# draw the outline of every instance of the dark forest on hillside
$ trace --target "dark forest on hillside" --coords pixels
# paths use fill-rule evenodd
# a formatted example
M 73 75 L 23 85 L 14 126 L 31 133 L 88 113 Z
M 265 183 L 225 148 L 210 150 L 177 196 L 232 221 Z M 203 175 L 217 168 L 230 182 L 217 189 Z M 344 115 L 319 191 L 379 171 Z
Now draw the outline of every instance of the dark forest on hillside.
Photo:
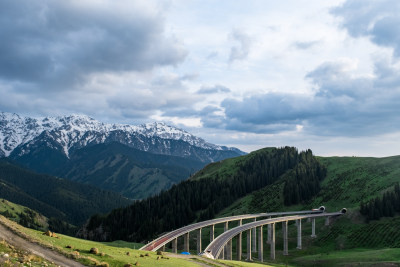
M 123 207 L 128 205 L 133 202 L 129 200 L 117 193 L 103 190 L 90 186 L 44 174 L 39 174 L 24 168 L 20 167 L 3 158 L 0 162 L 0 197 L 8 200 L 14 203 L 28 207 L 40 213 L 56 222 L 64 221 L 78 226 L 83 224 L 92 214 L 99 212 L 106 212 L 118 207 Z
M 174 186 L 169 190 L 147 199 L 139 201 L 128 207 L 114 210 L 109 215 L 96 215 L 92 217 L 81 235 L 83 237 L 96 240 L 123 240 L 140 242 L 151 239 L 163 233 L 197 221 L 201 221 L 213 218 L 216 214 L 239 198 L 275 182 L 283 174 L 290 170 L 295 170 L 296 176 L 288 182 L 287 190 L 292 194 L 291 184 L 299 180 L 303 186 L 298 189 L 299 198 L 294 201 L 299 201 L 310 198 L 320 186 L 313 183 L 319 183 L 326 173 L 325 169 L 313 156 L 311 150 L 299 153 L 296 148 L 285 147 L 271 150 L 261 150 L 244 157 L 240 162 L 239 171 L 231 177 L 215 177 L 208 179 L 188 180 Z M 314 178 L 308 181 L 304 178 L 311 173 Z
M 360 213 L 366 217 L 367 221 L 380 219 L 382 217 L 393 217 L 395 214 L 395 212 L 400 212 L 400 187 L 399 183 L 396 183 L 393 191 L 389 191 L 384 193 L 382 197 L 378 197 L 371 199 L 368 203 L 360 202 Z

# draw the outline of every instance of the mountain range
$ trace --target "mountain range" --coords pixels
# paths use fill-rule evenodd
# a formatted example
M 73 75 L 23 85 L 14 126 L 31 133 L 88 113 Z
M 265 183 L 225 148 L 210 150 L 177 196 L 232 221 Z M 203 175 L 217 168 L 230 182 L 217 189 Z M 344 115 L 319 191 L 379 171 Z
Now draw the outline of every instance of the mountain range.
M 7 157 L 23 166 L 35 171 L 94 185 L 103 189 L 116 191 L 131 199 L 140 199 L 157 193 L 168 188 L 189 176 L 209 163 L 246 154 L 238 149 L 212 144 L 181 129 L 157 122 L 139 125 L 111 124 L 100 122 L 85 115 L 75 115 L 56 117 L 32 118 L 9 113 L 0 112 L 0 157 Z
M 184 157 L 193 158 L 203 162 L 211 162 L 220 160 L 224 158 L 244 154 L 239 149 L 216 145 L 212 144 L 181 129 L 157 122 L 139 125 L 111 124 L 103 123 L 85 115 L 75 115 L 56 117 L 33 118 L 27 117 L 22 117 L 14 113 L 10 113 L 0 112 L 0 157 L 16 156 L 20 156 L 31 153 L 36 147 L 36 144 L 45 141 L 47 146 L 60 151 L 67 157 L 74 151 L 89 145 L 105 143 L 116 142 L 144 151 L 159 154 L 172 155 Z

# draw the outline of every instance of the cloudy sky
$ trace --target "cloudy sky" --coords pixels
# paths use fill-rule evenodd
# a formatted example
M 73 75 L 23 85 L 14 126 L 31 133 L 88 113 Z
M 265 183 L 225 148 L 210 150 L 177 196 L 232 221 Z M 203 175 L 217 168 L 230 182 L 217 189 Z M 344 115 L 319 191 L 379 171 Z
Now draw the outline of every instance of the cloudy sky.
M 295 146 L 301 149 L 311 148 L 317 155 L 381 156 L 400 155 L 400 1 L 396 0 L 288 0 L 282 1 L 260 0 L 119 0 L 75 0 L 65 1 L 43 0 L 1 0 L 0 6 L 0 110 L 33 117 L 75 114 L 85 114 L 103 122 L 137 124 L 155 121 L 163 121 L 187 130 L 213 143 L 237 147 L 247 152 L 267 146 Z

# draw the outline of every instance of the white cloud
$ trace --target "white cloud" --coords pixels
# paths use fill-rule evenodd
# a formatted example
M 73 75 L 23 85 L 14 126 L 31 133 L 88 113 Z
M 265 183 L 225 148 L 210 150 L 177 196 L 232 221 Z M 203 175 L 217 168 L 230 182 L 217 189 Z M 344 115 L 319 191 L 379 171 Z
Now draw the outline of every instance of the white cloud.
M 309 1 L 290 0 L 283 2 L 271 2 L 262 0 L 238 1 L 222 0 L 217 2 L 209 0 L 197 1 L 174 0 L 158 1 L 70 1 L 66 2 L 17 0 L 0 2 L 0 36 L 0 96 L 0 110 L 35 115 L 54 115 L 74 113 L 84 113 L 109 122 L 137 123 L 152 120 L 162 120 L 185 126 L 209 140 L 219 144 L 234 145 L 247 149 L 265 146 L 293 145 L 305 148 L 315 146 L 340 154 L 337 148 L 347 153 L 378 151 L 378 136 L 385 134 L 385 138 L 396 138 L 399 124 L 397 119 L 400 85 L 398 12 L 400 7 L 396 0 L 370 1 L 359 0 Z M 376 145 L 363 149 L 358 141 L 351 146 L 354 136 Z

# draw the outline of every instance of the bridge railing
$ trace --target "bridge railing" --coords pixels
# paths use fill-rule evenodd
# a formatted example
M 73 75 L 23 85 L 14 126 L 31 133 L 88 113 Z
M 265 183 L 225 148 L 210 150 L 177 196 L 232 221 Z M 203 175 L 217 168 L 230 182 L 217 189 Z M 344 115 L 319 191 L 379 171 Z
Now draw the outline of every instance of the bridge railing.
M 271 259 L 275 259 L 275 224 L 282 222 L 283 240 L 284 249 L 283 254 L 288 256 L 288 221 L 296 221 L 297 231 L 297 248 L 301 249 L 302 244 L 301 225 L 301 220 L 310 218 L 312 223 L 312 233 L 311 237 L 316 237 L 315 232 L 315 219 L 319 217 L 326 217 L 326 223 L 330 223 L 328 218 L 345 214 L 347 209 L 343 209 L 339 212 L 301 215 L 289 216 L 274 218 L 248 223 L 231 229 L 220 235 L 208 245 L 202 255 L 213 259 L 222 258 L 232 260 L 232 239 L 236 237 L 237 239 L 237 260 L 241 260 L 242 252 L 242 233 L 247 232 L 247 260 L 252 260 L 252 232 L 258 229 L 258 258 L 262 263 L 263 259 L 263 226 L 268 225 L 268 238 L 270 245 L 271 255 Z
M 228 222 L 235 221 L 239 221 L 240 226 L 244 220 L 249 219 L 255 219 L 262 217 L 269 217 L 289 215 L 310 214 L 316 214 L 325 212 L 325 207 L 321 206 L 320 208 L 311 210 L 303 211 L 281 212 L 262 213 L 254 214 L 247 214 L 214 219 L 196 223 L 180 228 L 165 234 L 143 246 L 140 250 L 156 251 L 163 247 L 170 242 L 172 242 L 172 252 L 177 253 L 177 238 L 184 235 L 184 247 L 185 251 L 189 251 L 189 232 L 196 231 L 197 229 L 197 251 L 199 254 L 202 250 L 201 237 L 201 229 L 205 227 L 210 227 L 210 242 L 214 241 L 214 225 L 224 223 L 224 230 L 227 231 L 228 229 Z M 255 238 L 255 230 L 254 232 L 254 240 Z M 253 245 L 253 249 L 257 246 Z

